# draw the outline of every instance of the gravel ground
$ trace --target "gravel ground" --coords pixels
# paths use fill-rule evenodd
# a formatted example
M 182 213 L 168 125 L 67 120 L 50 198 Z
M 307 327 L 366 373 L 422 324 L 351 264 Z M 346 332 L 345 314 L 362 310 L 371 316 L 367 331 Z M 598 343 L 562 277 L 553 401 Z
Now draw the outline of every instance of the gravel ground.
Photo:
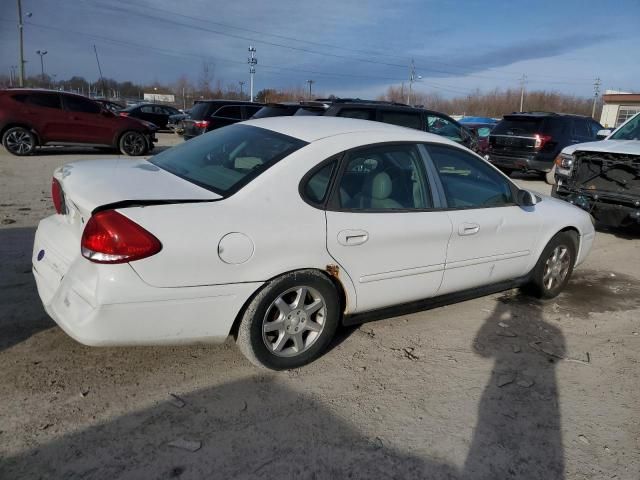
M 151 348 L 89 348 L 72 341 L 49 319 L 41 307 L 30 270 L 31 243 L 38 220 L 52 213 L 49 191 L 51 172 L 57 166 L 76 159 L 110 157 L 90 149 L 53 149 L 35 157 L 19 158 L 0 153 L 0 479 L 64 478 L 69 479 L 331 478 L 606 479 L 640 479 L 640 235 L 630 231 L 599 232 L 589 260 L 577 270 L 565 294 L 544 304 L 522 295 L 516 290 L 340 331 L 329 352 L 308 367 L 273 374 L 250 366 L 233 344 Z M 537 178 L 523 177 L 517 182 L 546 193 L 550 188 Z M 161 134 L 160 146 L 180 141 L 174 136 Z

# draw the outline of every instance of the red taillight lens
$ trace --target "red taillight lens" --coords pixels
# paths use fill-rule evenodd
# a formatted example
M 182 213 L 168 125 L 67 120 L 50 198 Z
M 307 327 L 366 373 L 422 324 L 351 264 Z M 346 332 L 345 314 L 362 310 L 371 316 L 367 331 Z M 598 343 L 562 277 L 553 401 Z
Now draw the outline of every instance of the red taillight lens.
M 83 232 L 81 243 L 82 255 L 93 262 L 98 263 L 124 263 L 152 256 L 160 251 L 162 246 L 159 240 L 149 232 L 128 218 L 114 210 L 106 210 L 94 214 L 87 223 Z
M 127 112 L 121 112 L 123 111 L 119 112 L 119 116 L 124 117 L 126 117 L 130 114 Z
M 195 127 L 202 128 L 207 128 L 209 124 L 209 121 L 205 120 L 198 120 L 194 122 Z
M 551 141 L 552 140 L 552 136 L 548 135 L 536 134 L 535 137 L 535 144 L 534 148 L 537 150 L 540 150 L 544 148 L 545 144 Z
M 51 188 L 51 192 L 53 204 L 55 209 L 58 214 L 66 214 L 66 206 L 64 200 L 64 196 L 62 188 L 58 180 L 52 177 Z

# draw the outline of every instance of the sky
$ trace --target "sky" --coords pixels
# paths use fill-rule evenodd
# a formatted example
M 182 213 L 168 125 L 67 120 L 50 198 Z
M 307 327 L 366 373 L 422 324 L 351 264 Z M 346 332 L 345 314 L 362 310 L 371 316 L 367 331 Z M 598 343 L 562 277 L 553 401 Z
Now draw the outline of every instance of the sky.
M 411 59 L 415 65 L 415 75 L 423 77 L 412 85 L 417 92 L 436 92 L 445 97 L 469 95 L 478 89 L 519 88 L 521 75 L 527 75 L 526 88 L 550 90 L 587 97 L 592 96 L 595 77 L 601 78 L 602 88 L 640 91 L 640 0 L 619 0 L 615 2 L 560 0 L 514 1 L 344 0 L 225 0 L 22 0 L 24 19 L 24 38 L 27 75 L 40 73 L 40 60 L 35 50 L 46 50 L 44 70 L 59 80 L 78 74 L 93 82 L 99 77 L 93 45 L 97 47 L 104 76 L 123 81 L 172 83 L 184 74 L 196 83 L 206 63 L 222 85 L 250 84 L 247 60 L 249 44 L 255 46 L 257 61 L 254 89 L 306 87 L 306 80 L 312 79 L 315 93 L 370 98 L 382 93 L 390 86 L 408 82 Z M 14 0 L 0 0 L 0 71 L 8 75 L 11 66 L 18 63 L 17 13 Z

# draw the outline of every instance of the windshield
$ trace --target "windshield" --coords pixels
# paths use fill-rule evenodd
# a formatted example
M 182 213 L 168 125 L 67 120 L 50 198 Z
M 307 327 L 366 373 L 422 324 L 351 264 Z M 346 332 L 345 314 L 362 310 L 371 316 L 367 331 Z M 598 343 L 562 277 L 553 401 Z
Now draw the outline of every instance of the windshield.
M 252 126 L 234 124 L 205 134 L 165 151 L 148 160 L 155 165 L 197 185 L 224 196 L 235 192 L 277 162 L 305 145 L 304 141 L 264 129 Z
M 640 113 L 637 114 L 626 123 L 620 127 L 613 133 L 609 139 L 614 140 L 640 140 Z

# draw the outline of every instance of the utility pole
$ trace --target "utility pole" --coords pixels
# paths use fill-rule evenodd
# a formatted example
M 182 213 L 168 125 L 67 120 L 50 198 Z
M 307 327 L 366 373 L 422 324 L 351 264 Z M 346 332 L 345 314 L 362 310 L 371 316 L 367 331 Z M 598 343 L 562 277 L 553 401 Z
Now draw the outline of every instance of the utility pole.
M 525 75 L 524 73 L 520 79 L 521 92 L 520 107 L 520 112 L 523 112 L 524 100 L 525 86 L 527 79 L 526 73 Z
M 24 86 L 25 73 L 24 66 L 25 63 L 24 58 L 23 31 L 23 27 L 22 10 L 21 0 L 17 0 L 18 23 L 19 41 L 19 75 L 18 80 L 20 88 Z
M 37 50 L 36 53 L 40 56 L 41 64 L 41 77 L 43 82 L 45 81 L 44 70 L 43 57 L 48 53 L 47 50 Z
M 418 75 L 416 75 L 415 64 L 413 58 L 410 63 L 409 70 L 409 88 L 407 98 L 407 104 L 411 105 L 412 85 L 415 81 L 422 79 L 422 76 Z
M 239 81 L 240 91 L 240 97 L 242 100 L 243 96 L 243 87 L 245 83 L 245 81 Z
M 598 76 L 595 80 L 594 85 L 594 95 L 592 111 L 592 118 L 595 118 L 595 114 L 597 101 L 600 89 L 601 84 L 601 80 Z
M 316 82 L 315 81 L 310 79 L 305 81 L 308 85 L 309 91 L 309 99 L 313 98 L 312 97 L 312 84 Z
M 254 100 L 254 84 L 255 66 L 258 62 L 256 57 L 255 59 L 256 48 L 250 45 L 248 49 L 250 56 L 248 59 L 248 63 L 250 67 L 249 71 L 250 75 L 250 101 L 253 102 Z
M 16 70 L 17 72 L 17 67 L 16 65 L 12 65 L 11 67 L 10 65 L 10 85 L 11 87 L 15 86 L 16 81 L 17 79 L 17 75 Z
M 186 110 L 186 103 L 185 92 L 185 88 L 183 85 L 182 90 L 183 108 L 183 110 Z

